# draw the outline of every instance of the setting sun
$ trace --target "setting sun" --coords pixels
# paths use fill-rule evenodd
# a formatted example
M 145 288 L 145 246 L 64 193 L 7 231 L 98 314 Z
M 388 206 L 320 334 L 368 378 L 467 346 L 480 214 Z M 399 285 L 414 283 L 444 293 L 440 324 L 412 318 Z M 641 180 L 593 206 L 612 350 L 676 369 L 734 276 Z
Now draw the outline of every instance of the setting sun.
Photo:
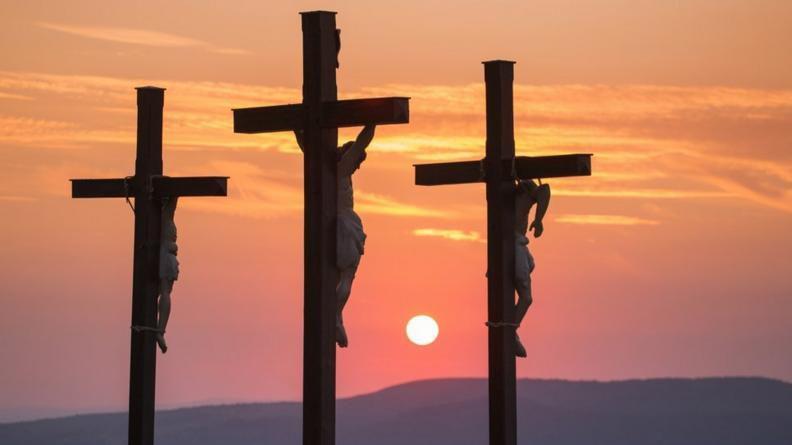
M 437 337 L 439 332 L 439 327 L 436 321 L 431 317 L 424 315 L 417 315 L 409 320 L 406 326 L 406 333 L 409 340 L 416 345 L 424 346 L 433 343 Z

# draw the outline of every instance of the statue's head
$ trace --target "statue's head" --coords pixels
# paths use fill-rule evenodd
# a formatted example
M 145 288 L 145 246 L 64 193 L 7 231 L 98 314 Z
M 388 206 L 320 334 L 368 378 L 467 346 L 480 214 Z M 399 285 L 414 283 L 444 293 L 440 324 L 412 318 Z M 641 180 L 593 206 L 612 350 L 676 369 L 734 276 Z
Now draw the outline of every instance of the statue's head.
M 339 159 L 345 155 L 352 147 L 354 143 L 353 140 L 345 143 L 340 147 L 339 154 Z M 364 150 L 359 158 L 360 159 L 355 160 L 356 168 L 360 166 L 361 163 L 365 160 L 367 155 Z
M 177 204 L 178 200 L 177 196 L 173 197 L 167 197 L 162 199 L 162 209 L 163 217 L 165 217 L 172 220 L 174 217 Z

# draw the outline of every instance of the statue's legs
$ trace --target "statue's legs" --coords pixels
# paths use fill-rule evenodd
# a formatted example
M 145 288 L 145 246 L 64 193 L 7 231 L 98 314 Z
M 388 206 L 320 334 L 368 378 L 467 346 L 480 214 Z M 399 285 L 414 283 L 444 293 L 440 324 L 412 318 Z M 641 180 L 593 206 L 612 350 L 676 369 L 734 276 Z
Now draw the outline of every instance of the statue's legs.
M 336 287 L 337 309 L 336 332 L 336 341 L 339 347 L 348 347 L 348 340 L 343 321 L 343 310 L 350 296 L 353 282 L 364 251 L 364 247 L 366 236 L 363 230 L 360 218 L 352 209 L 350 208 L 339 211 L 337 225 L 337 266 L 339 270 L 339 279 Z
M 348 347 L 348 340 L 343 322 L 343 310 L 348 300 L 351 293 L 352 284 L 354 280 L 357 268 L 357 263 L 352 267 L 340 270 L 339 281 L 336 288 L 337 304 L 336 337 L 337 344 L 341 347 Z
M 518 296 L 515 313 L 515 320 L 517 324 L 520 324 L 532 303 L 531 281 L 530 276 L 525 280 L 517 283 L 516 288 Z
M 160 348 L 163 353 L 167 352 L 167 345 L 164 336 L 171 310 L 171 294 L 174 282 L 173 280 L 165 279 L 160 279 L 160 295 L 158 305 L 159 315 L 158 313 L 157 334 L 156 338 Z
M 516 286 L 518 297 L 515 313 L 515 321 L 518 327 L 520 325 L 532 302 L 531 289 L 530 275 L 526 281 L 517 281 Z M 527 355 L 525 348 L 523 346 L 515 327 L 516 351 L 516 355 L 519 357 L 526 357 Z
M 515 287 L 518 297 L 515 310 L 515 322 L 518 328 L 532 303 L 531 274 L 534 268 L 534 262 L 533 258 L 528 250 L 527 244 L 517 243 L 515 254 Z M 527 357 L 526 351 L 520 340 L 515 327 L 516 355 L 519 357 Z

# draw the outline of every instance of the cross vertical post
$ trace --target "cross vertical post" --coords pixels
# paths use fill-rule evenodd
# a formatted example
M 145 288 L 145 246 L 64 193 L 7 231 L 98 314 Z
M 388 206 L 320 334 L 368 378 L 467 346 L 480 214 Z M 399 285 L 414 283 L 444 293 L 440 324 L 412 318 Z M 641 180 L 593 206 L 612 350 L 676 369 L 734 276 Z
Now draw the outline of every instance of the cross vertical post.
M 339 276 L 336 256 L 338 183 L 337 179 L 338 145 L 338 128 L 371 125 L 403 124 L 409 122 L 409 97 L 386 97 L 363 99 L 338 100 L 336 78 L 340 37 L 336 24 L 336 13 L 329 11 L 301 12 L 303 40 L 303 101 L 299 104 L 234 109 L 234 132 L 249 134 L 289 131 L 301 131 L 304 156 L 304 340 L 303 365 L 303 445 L 331 445 L 335 444 L 336 306 L 336 288 Z
M 491 445 L 516 445 L 516 377 L 514 329 L 500 323 L 513 323 L 515 310 L 514 295 L 515 194 L 513 172 L 503 169 L 504 161 L 509 162 L 514 159 L 515 151 L 514 143 L 512 87 L 514 62 L 502 61 L 485 61 L 486 105 L 486 156 L 484 162 L 487 206 L 488 320 L 494 324 L 488 331 L 489 375 L 489 432 Z
M 134 227 L 132 303 L 128 427 L 128 445 L 153 445 L 154 439 L 157 318 L 160 280 L 159 267 L 163 200 L 183 196 L 227 196 L 227 177 L 163 177 L 162 145 L 164 89 L 156 87 L 141 87 L 136 89 L 138 112 L 135 175 L 124 178 L 102 179 L 72 179 L 72 198 L 122 198 L 134 200 L 135 223 Z
M 159 277 L 159 242 L 161 222 L 161 206 L 159 200 L 150 199 L 151 177 L 163 174 L 162 149 L 162 133 L 164 89 L 152 87 L 137 88 L 138 121 L 137 126 L 137 153 L 135 166 L 134 187 L 135 216 L 132 307 L 132 326 L 156 326 Z M 156 365 L 156 345 L 154 332 L 131 330 L 131 343 L 128 436 L 130 445 L 149 445 L 154 443 L 155 389 Z
M 335 13 L 323 11 L 301 13 L 303 40 L 303 110 L 305 114 L 304 139 L 304 309 L 303 400 L 303 445 L 333 445 L 335 441 L 335 373 L 336 351 L 335 344 L 336 286 L 338 275 L 336 260 L 337 147 L 338 139 L 338 128 L 321 126 L 323 103 L 337 100 L 336 70 L 337 52 Z
M 591 175 L 591 154 L 574 154 L 532 157 L 515 156 L 513 113 L 513 85 L 514 61 L 495 60 L 484 62 L 486 90 L 486 157 L 480 161 L 466 161 L 415 165 L 415 185 L 429 186 L 485 182 L 487 206 L 487 296 L 489 415 L 489 445 L 516 445 L 517 437 L 516 403 L 515 282 L 516 219 L 516 180 Z

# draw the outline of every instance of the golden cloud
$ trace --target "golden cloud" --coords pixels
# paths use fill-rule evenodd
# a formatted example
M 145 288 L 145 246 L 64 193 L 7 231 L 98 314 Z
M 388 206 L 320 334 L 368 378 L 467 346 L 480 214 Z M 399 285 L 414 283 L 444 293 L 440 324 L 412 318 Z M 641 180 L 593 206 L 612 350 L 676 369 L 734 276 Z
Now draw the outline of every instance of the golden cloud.
M 426 217 L 437 218 L 447 218 L 452 216 L 452 213 L 443 211 L 426 208 L 400 202 L 388 197 L 363 191 L 355 191 L 356 202 L 355 207 L 360 213 L 367 214 L 374 214 L 394 216 Z
M 222 200 L 192 200 L 185 203 L 184 207 L 205 211 L 216 212 L 256 218 L 274 218 L 297 215 L 303 211 L 303 189 L 294 183 L 294 179 L 284 175 L 276 176 L 257 165 L 249 163 L 229 161 L 212 161 L 208 167 L 209 171 L 220 171 L 230 176 L 229 185 L 229 198 Z M 373 214 L 400 217 L 418 217 L 441 218 L 450 217 L 450 213 L 404 203 L 387 196 L 355 190 L 356 210 L 362 214 Z
M 214 53 L 232 55 L 242 55 L 249 54 L 249 51 L 233 48 L 224 48 L 196 39 L 172 34 L 149 30 L 114 27 L 102 27 L 82 26 L 43 22 L 38 22 L 38 26 L 46 29 L 87 38 L 126 44 L 170 48 L 176 48 L 195 47 L 204 49 Z
M 485 242 L 476 231 L 465 231 L 457 229 L 447 229 L 425 228 L 412 230 L 413 235 L 421 237 L 436 237 L 454 241 Z
M 563 85 L 543 86 L 515 85 L 516 141 L 518 154 L 544 155 L 574 151 L 595 153 L 593 177 L 553 180 L 555 195 L 607 199 L 739 199 L 777 210 L 792 212 L 792 163 L 786 130 L 792 111 L 792 91 L 705 87 Z M 223 83 L 58 75 L 0 71 L 0 100 L 9 100 L 0 119 L 0 138 L 5 146 L 37 148 L 83 148 L 122 143 L 134 144 L 134 85 L 153 84 L 168 87 L 165 115 L 165 148 L 184 152 L 209 152 L 227 159 L 249 152 L 299 154 L 290 132 L 261 135 L 237 135 L 232 132 L 231 108 L 300 102 L 299 89 Z M 374 154 L 367 164 L 383 170 L 406 169 L 412 163 L 482 158 L 485 142 L 483 86 L 387 85 L 359 89 L 346 97 L 411 95 L 411 125 L 381 129 L 370 149 Z M 406 195 L 388 191 L 393 197 L 385 199 L 382 195 L 359 195 L 360 211 L 369 213 L 443 217 L 444 213 L 409 205 Z M 176 38 L 170 44 L 188 44 Z M 37 102 L 48 105 L 37 108 L 30 105 Z
M 659 225 L 659 221 L 645 219 L 641 218 L 622 215 L 592 214 L 565 214 L 555 218 L 555 222 L 570 224 L 609 225 L 631 226 L 636 225 Z

